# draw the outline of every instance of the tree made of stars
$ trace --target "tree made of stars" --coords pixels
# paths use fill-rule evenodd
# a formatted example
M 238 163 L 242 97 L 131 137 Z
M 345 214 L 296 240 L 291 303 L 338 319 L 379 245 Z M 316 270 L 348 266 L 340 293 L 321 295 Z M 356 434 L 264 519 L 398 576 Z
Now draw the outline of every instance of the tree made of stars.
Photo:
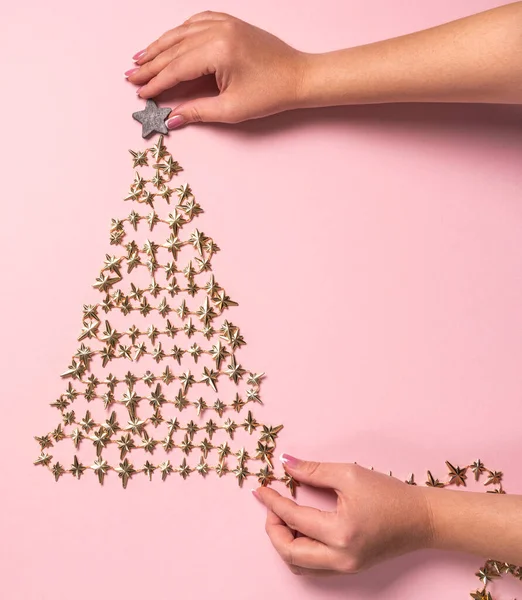
M 203 478 L 212 472 L 219 477 L 232 474 L 240 485 L 251 476 L 264 486 L 276 480 L 282 481 L 294 495 L 296 483 L 287 473 L 277 477 L 272 469 L 275 444 L 282 425 L 271 426 L 257 422 L 253 409 L 261 404 L 260 387 L 264 374 L 245 370 L 237 357 L 245 341 L 238 326 L 225 318 L 230 308 L 237 305 L 213 277 L 211 260 L 219 249 L 214 241 L 191 223 L 203 212 L 189 184 L 171 185 L 183 169 L 167 150 L 162 135 L 152 147 L 130 152 L 135 173 L 126 201 L 135 205 L 126 218 L 111 220 L 110 244 L 118 250 L 114 255 L 108 254 L 93 287 L 102 295 L 98 303 L 83 305 L 83 318 L 78 347 L 62 377 L 68 382 L 64 391 L 51 405 L 60 411 L 60 422 L 52 432 L 36 437 L 41 452 L 35 463 L 49 469 L 57 481 L 66 474 L 80 479 L 86 471 L 93 471 L 100 483 L 113 471 L 125 486 L 135 476 L 166 479 L 176 474 L 184 479 L 195 473 Z M 67 441 L 70 453 L 68 457 L 53 458 Z

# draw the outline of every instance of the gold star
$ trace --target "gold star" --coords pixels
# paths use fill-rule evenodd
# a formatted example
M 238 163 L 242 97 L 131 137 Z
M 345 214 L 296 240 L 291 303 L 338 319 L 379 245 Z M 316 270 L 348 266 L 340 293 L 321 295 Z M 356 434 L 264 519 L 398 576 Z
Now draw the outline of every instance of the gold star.
M 300 484 L 299 482 L 295 480 L 292 476 L 287 473 L 285 473 L 281 480 L 290 491 L 292 496 L 295 497 L 296 493 L 296 489 Z
M 187 389 L 188 389 L 195 383 L 195 379 L 193 375 L 191 374 L 190 370 L 187 370 L 179 376 L 179 379 L 182 385 L 183 394 L 184 393 L 186 393 Z
M 178 236 L 177 235 L 181 227 L 187 223 L 186 219 L 180 214 L 176 212 L 168 214 L 167 223 L 171 229 L 174 236 Z M 176 258 L 176 255 L 173 256 Z M 181 242 L 180 245 L 181 247 Z
M 214 403 L 213 408 L 219 416 L 221 418 L 225 409 L 226 409 L 226 406 L 221 400 L 217 399 Z
M 107 432 L 108 435 L 111 436 L 115 433 L 121 429 L 117 420 L 117 416 L 115 411 L 113 411 L 109 419 L 107 419 L 103 425 L 103 427 Z
M 134 434 L 137 435 L 141 435 L 143 429 L 144 423 L 145 422 L 141 420 L 137 417 L 128 421 L 128 425 L 125 429 L 130 431 Z
M 196 410 L 198 416 L 202 415 L 208 407 L 206 401 L 201 397 L 193 403 Z
M 174 175 L 183 170 L 181 166 L 180 166 L 178 162 L 173 160 L 172 156 L 169 155 L 165 160 L 164 164 L 158 165 L 154 165 L 154 167 L 162 169 L 166 176 L 170 178 Z
M 93 442 L 93 444 L 96 448 L 97 456 L 100 456 L 102 451 L 106 447 L 108 440 L 108 436 L 106 431 L 101 427 L 98 431 L 93 434 L 90 438 Z
M 279 433 L 283 428 L 283 425 L 275 426 L 276 427 L 264 425 L 262 427 L 262 432 L 260 437 L 260 441 L 263 441 L 268 443 L 275 444 L 275 441 Z
M 141 447 L 147 452 L 153 454 L 156 446 L 159 442 L 150 437 L 145 429 L 143 436 L 140 446 Z
M 126 454 L 136 447 L 133 439 L 130 434 L 124 434 L 115 442 L 120 450 L 120 460 L 123 460 Z
M 247 431 L 250 435 L 259 425 L 259 424 L 254 417 L 251 411 L 249 410 L 245 419 L 242 425 L 246 432 Z
M 248 453 L 244 447 L 242 447 L 235 454 L 238 460 L 238 465 L 242 465 L 247 461 L 251 458 L 250 457 Z
M 41 452 L 41 453 L 34 463 L 36 465 L 48 466 L 50 462 L 52 459 L 52 455 L 50 455 L 44 451 Z
M 488 476 L 487 480 L 484 485 L 489 485 L 493 484 L 496 485 L 501 483 L 503 475 L 503 473 L 498 471 L 489 471 L 488 469 Z
M 230 418 L 225 421 L 223 425 L 223 429 L 228 433 L 231 439 L 233 439 L 234 434 L 237 428 L 237 423 L 233 422 Z
M 233 472 L 237 479 L 239 487 L 242 487 L 244 481 L 250 474 L 249 470 L 248 469 L 246 465 L 240 464 Z
M 207 459 L 209 453 L 214 447 L 210 441 L 205 437 L 203 441 L 199 444 L 203 458 Z
M 56 481 L 57 482 L 61 476 L 65 473 L 65 471 L 61 464 L 58 462 L 56 462 L 51 469 Z
M 161 470 L 161 475 L 162 481 L 165 481 L 168 476 L 173 472 L 173 468 L 170 462 L 170 460 L 169 460 L 162 462 L 159 466 L 160 472 Z
M 152 480 L 152 476 L 157 467 L 155 466 L 147 460 L 143 467 L 143 472 L 148 476 L 150 481 Z
M 217 451 L 218 455 L 220 461 L 222 461 L 228 457 L 231 453 L 231 449 L 228 443 L 229 442 L 224 442 L 217 447 Z
M 229 377 L 229 378 L 233 380 L 236 385 L 240 379 L 241 380 L 246 371 L 242 367 L 241 365 L 236 363 L 235 355 L 232 355 L 230 362 L 225 372 Z
M 73 462 L 70 469 L 70 472 L 79 480 L 83 474 L 86 469 L 86 468 L 83 464 L 79 462 L 77 457 L 75 454 Z
M 191 188 L 189 184 L 182 184 L 178 188 L 174 189 L 178 196 L 180 203 L 187 199 L 193 195 L 192 192 Z
M 45 449 L 53 446 L 53 443 L 49 434 L 46 435 L 40 437 L 36 436 L 35 437 L 36 441 L 40 444 L 41 450 L 45 450 Z
M 76 449 L 78 449 L 81 441 L 84 437 L 83 433 L 77 428 L 75 428 L 71 434 L 71 438 Z
M 215 280 L 214 275 L 212 274 L 209 281 L 205 284 L 204 288 L 208 294 L 208 295 L 212 297 L 218 293 L 221 289 L 219 285 Z
M 255 475 L 258 477 L 258 481 L 261 486 L 267 486 L 271 484 L 275 479 L 273 471 L 267 466 L 261 468 L 259 472 Z
M 265 377 L 265 373 L 263 372 L 261 373 L 249 373 L 249 376 L 247 380 L 247 385 L 259 385 L 261 380 Z
M 466 486 L 466 480 L 467 476 L 466 475 L 467 467 L 463 468 L 457 467 L 459 466 L 455 467 L 448 461 L 445 462 L 450 472 L 449 473 L 450 478 L 449 485 L 455 484 L 458 488 L 458 486 Z
M 478 459 L 471 465 L 471 469 L 473 472 L 475 476 L 475 480 L 478 481 L 480 477 L 485 470 L 485 469 L 484 465 L 480 459 Z
M 85 416 L 79 423 L 79 424 L 86 433 L 89 433 L 91 429 L 93 429 L 95 425 L 95 423 L 91 417 L 90 411 L 87 410 Z
M 203 210 L 199 204 L 192 199 L 181 205 L 180 206 L 184 213 L 191 219 L 196 216 L 203 212 Z
M 129 150 L 132 156 L 133 163 L 133 167 L 135 168 L 141 166 L 147 166 L 148 164 L 147 154 L 147 150 L 143 151 L 137 151 Z
M 244 407 L 245 403 L 239 395 L 240 394 L 236 393 L 235 399 L 232 404 L 232 406 L 235 411 L 239 413 L 243 407 Z
M 171 435 L 167 435 L 162 441 L 162 446 L 166 453 L 168 453 L 175 447 L 176 447 Z
M 220 462 L 214 469 L 215 471 L 218 476 L 221 477 L 230 471 L 229 470 L 229 469 L 226 463 L 227 462 Z
M 184 458 L 181 464 L 178 469 L 178 473 L 185 479 L 189 476 L 191 472 L 191 468 L 187 465 L 186 458 Z
M 231 300 L 229 296 L 225 294 L 226 293 L 222 290 L 215 294 L 212 298 L 217 307 L 221 312 L 231 306 L 238 306 L 237 302 Z
M 193 450 L 194 446 L 190 437 L 186 434 L 185 435 L 182 441 L 179 446 L 183 453 L 187 455 Z
M 122 462 L 120 462 L 118 467 L 115 468 L 115 470 L 122 481 L 123 488 L 125 489 L 127 486 L 128 480 L 132 478 L 132 477 L 136 472 L 132 464 L 131 464 L 126 457 Z
M 273 457 L 274 447 L 267 444 L 263 444 L 262 442 L 258 442 L 256 452 L 256 456 L 255 458 L 267 463 L 273 469 L 272 459 Z
M 217 393 L 217 388 L 216 383 L 219 376 L 219 372 L 214 371 L 214 369 L 208 369 L 208 367 L 204 367 L 204 371 L 202 377 L 201 382 L 203 382 L 208 386 L 210 386 Z
M 443 488 L 445 487 L 444 483 L 442 483 L 437 479 L 434 478 L 430 471 L 429 472 L 428 470 L 427 475 L 428 478 L 426 482 L 426 486 L 439 488 Z
M 110 468 L 107 462 L 100 456 L 93 464 L 91 467 L 94 471 L 98 478 L 100 484 L 103 484 L 104 478 Z
M 188 351 L 190 355 L 191 355 L 197 365 L 197 363 L 198 359 L 201 355 L 203 352 L 202 348 L 196 343 L 194 343 L 189 349 Z
M 203 305 L 199 307 L 196 313 L 201 322 L 205 325 L 207 325 L 217 316 L 212 306 L 210 305 L 208 296 L 206 296 Z
M 159 162 L 169 155 L 166 147 L 163 143 L 164 138 L 161 134 L 157 142 L 150 150 L 150 151 L 156 162 Z
M 209 468 L 208 464 L 205 461 L 203 457 L 200 457 L 200 462 L 196 465 L 195 469 L 198 473 L 204 477 L 208 474 Z

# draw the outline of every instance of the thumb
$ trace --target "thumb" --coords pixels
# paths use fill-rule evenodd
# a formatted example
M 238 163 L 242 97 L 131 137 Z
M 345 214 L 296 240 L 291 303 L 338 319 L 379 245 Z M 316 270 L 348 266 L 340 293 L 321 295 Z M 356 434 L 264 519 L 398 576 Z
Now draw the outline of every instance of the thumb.
M 325 463 L 310 461 L 305 461 L 284 453 L 280 455 L 280 459 L 283 464 L 285 470 L 297 480 L 303 483 L 316 487 L 338 489 L 341 481 L 341 476 L 342 464 L 330 463 Z
M 223 103 L 220 96 L 201 98 L 185 102 L 174 109 L 166 122 L 167 128 L 170 130 L 189 123 L 202 122 L 224 122 L 224 116 Z

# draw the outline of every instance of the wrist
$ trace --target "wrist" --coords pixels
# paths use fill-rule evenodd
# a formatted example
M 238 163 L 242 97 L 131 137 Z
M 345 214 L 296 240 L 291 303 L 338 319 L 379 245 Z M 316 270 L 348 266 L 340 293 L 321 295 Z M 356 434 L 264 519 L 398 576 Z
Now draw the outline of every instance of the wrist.
M 313 108 L 328 105 L 326 101 L 326 83 L 327 71 L 325 71 L 325 54 L 320 54 L 302 53 L 300 55 L 299 79 L 296 88 L 296 103 L 295 108 Z

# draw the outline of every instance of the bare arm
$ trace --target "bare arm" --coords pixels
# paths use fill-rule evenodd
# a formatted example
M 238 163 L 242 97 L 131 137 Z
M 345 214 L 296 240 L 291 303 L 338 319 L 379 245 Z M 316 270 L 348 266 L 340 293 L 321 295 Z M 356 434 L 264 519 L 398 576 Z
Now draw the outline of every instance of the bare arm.
M 517 2 L 416 33 L 376 43 L 340 51 L 310 56 L 303 91 L 304 103 L 308 106 L 393 102 L 447 102 L 522 103 L 522 2 Z
M 224 13 L 206 12 L 195 15 L 181 25 L 167 32 L 135 55 L 136 66 L 125 73 L 130 82 L 139 86 L 138 93 L 143 98 L 152 97 L 184 81 L 193 80 L 205 75 L 214 75 L 219 91 L 217 96 L 184 102 L 174 109 L 168 124 L 171 128 L 194 121 L 238 122 L 297 108 L 370 103 L 403 102 L 441 102 L 522 103 L 522 2 L 516 2 L 498 8 L 419 32 L 367 45 L 321 54 L 313 54 L 297 51 L 269 33 Z

